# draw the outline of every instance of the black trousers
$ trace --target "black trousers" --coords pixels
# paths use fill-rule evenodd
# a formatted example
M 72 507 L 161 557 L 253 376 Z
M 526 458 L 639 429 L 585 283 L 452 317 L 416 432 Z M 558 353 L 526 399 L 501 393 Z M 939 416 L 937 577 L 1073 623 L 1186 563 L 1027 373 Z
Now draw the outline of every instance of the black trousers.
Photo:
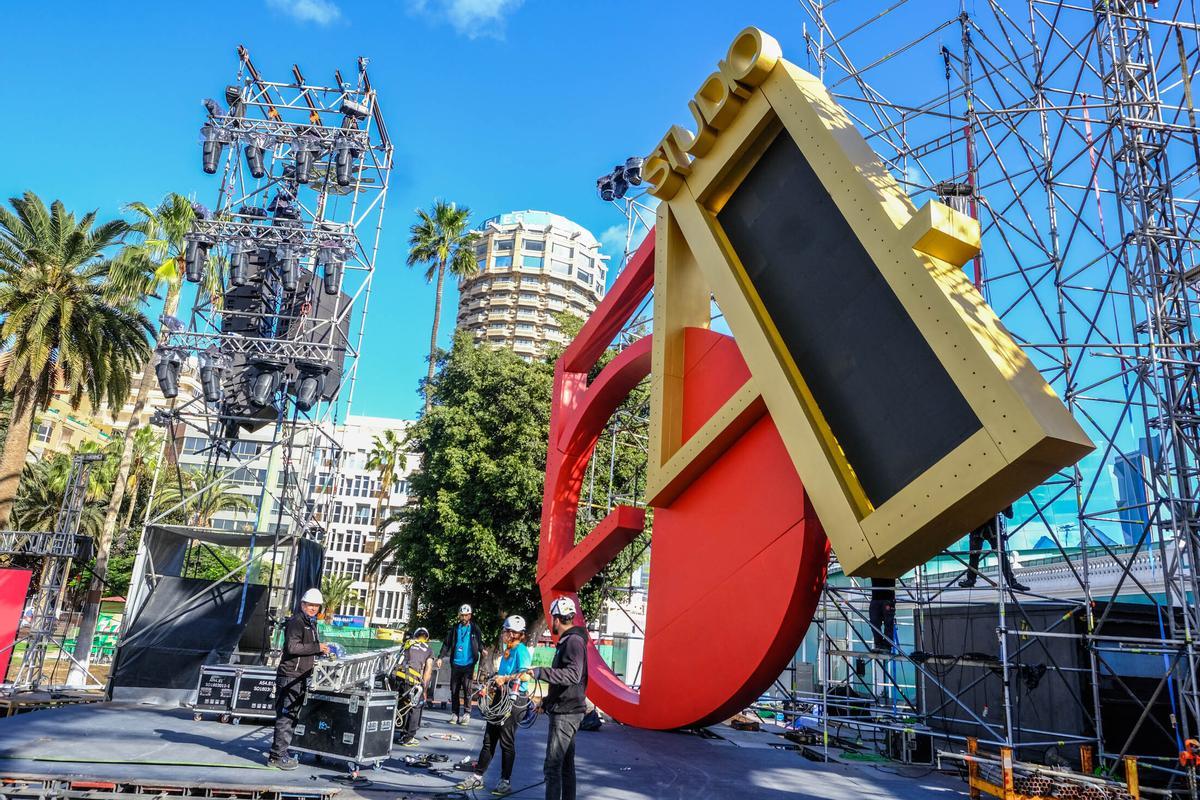
M 518 719 L 516 713 L 510 713 L 502 723 L 488 723 L 485 730 L 483 741 L 476 768 L 475 773 L 481 776 L 485 774 L 492 759 L 498 744 L 502 754 L 501 765 L 501 778 L 506 781 L 511 779 L 516 753 L 515 743 Z
M 472 681 L 476 665 L 459 666 L 451 664 L 450 686 L 452 713 L 456 715 L 460 714 L 460 691 L 461 693 L 461 703 L 465 705 L 466 713 L 470 713 L 471 705 Z
M 287 757 L 293 734 L 300 710 L 304 703 L 307 691 L 308 673 L 300 676 L 277 675 L 275 706 L 276 714 L 273 743 L 270 752 L 270 757 L 278 759 Z
M 424 696 L 422 695 L 405 714 L 403 729 L 406 739 L 414 738 L 421 724 L 424 702 Z
M 584 715 L 580 713 L 572 714 L 563 714 L 549 713 L 549 734 L 544 766 L 544 773 L 546 789 L 545 800 L 576 800 L 576 777 L 574 761 L 575 747 L 575 739 Z

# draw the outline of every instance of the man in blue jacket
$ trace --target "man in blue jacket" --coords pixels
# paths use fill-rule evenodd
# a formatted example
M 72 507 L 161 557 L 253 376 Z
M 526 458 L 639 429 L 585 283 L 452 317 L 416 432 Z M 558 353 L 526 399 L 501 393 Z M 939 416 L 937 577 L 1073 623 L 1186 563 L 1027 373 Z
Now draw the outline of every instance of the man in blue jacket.
M 482 635 L 479 628 L 472 620 L 472 607 L 464 603 L 459 610 L 458 623 L 452 626 L 443 639 L 437 662 L 439 670 L 449 652 L 451 659 L 451 675 L 450 684 L 452 711 L 450 724 L 469 725 L 473 690 L 476 670 L 482 648 Z M 465 709 L 460 715 L 460 710 L 464 705 Z
M 576 604 L 570 597 L 560 597 L 553 602 L 550 609 L 553 631 L 559 638 L 552 666 L 535 668 L 531 672 L 536 679 L 547 681 L 549 687 L 542 702 L 542 708 L 549 720 L 549 736 L 544 765 L 546 800 L 576 800 L 576 778 L 574 762 L 575 739 L 586 710 L 586 692 L 588 679 L 587 650 L 588 635 L 585 628 L 575 624 Z

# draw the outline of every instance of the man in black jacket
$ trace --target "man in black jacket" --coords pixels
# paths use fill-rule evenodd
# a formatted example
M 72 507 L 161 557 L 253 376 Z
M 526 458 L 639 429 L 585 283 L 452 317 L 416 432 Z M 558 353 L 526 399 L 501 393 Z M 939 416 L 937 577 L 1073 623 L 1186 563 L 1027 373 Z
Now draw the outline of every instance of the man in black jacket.
M 302 595 L 299 611 L 293 614 L 286 624 L 283 651 L 277 671 L 276 700 L 276 717 L 273 742 L 267 764 L 285 770 L 295 769 L 299 762 L 289 754 L 294 728 L 306 695 L 308 680 L 313 670 L 316 656 L 329 653 L 329 646 L 318 641 L 316 617 L 324 600 L 318 588 L 311 588 Z
M 551 667 L 539 667 L 532 670 L 533 677 L 548 682 L 549 688 L 542 702 L 542 708 L 549 718 L 549 735 L 544 767 L 547 800 L 576 800 L 576 779 L 574 762 L 575 738 L 586 710 L 586 691 L 588 679 L 587 656 L 587 633 L 585 628 L 575 624 L 576 608 L 574 601 L 568 597 L 560 597 L 553 602 L 550 609 L 554 633 L 559 637 L 555 655 Z
M 473 622 L 471 605 L 464 604 L 460 607 L 458 622 L 451 627 L 443 639 L 436 666 L 441 668 L 448 653 L 451 659 L 451 674 L 450 685 L 452 709 L 450 724 L 468 725 L 470 719 L 473 685 L 482 647 L 482 635 L 478 626 Z M 460 699 L 466 709 L 460 714 Z

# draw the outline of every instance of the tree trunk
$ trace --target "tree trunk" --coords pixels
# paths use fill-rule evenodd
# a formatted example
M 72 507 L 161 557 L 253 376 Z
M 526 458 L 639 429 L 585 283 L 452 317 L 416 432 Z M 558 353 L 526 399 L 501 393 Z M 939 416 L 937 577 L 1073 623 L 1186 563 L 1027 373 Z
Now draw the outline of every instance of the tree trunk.
M 103 527 L 96 548 L 94 570 L 84 605 L 72 663 L 67 681 L 70 686 L 86 686 L 91 654 L 103 591 L 110 551 L 132 466 L 135 446 L 134 435 L 140 426 L 140 416 L 145 406 L 155 378 L 151 356 L 143 369 L 131 415 L 126 428 L 117 474 L 107 508 Z
M 424 413 L 428 414 L 431 408 L 432 400 L 432 383 L 435 374 L 438 348 L 437 344 L 443 294 L 446 263 L 441 261 L 438 265 L 435 299 L 435 310 L 431 334 L 431 338 L 427 382 L 425 386 L 425 394 Z
M 19 487 L 21 475 L 26 462 L 36 409 L 34 403 L 17 401 L 14 405 L 7 435 L 0 460 L 0 530 L 10 530 L 11 515 Z

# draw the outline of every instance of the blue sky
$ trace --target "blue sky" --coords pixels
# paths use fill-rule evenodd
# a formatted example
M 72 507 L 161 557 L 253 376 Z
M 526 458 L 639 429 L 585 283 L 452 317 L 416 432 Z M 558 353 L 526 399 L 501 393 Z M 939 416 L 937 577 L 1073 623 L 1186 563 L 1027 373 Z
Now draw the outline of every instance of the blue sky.
M 434 294 L 416 271 L 405 267 L 405 236 L 414 209 L 440 197 L 470 206 L 477 221 L 506 210 L 534 208 L 565 214 L 599 235 L 624 221 L 594 195 L 594 178 L 628 155 L 648 152 L 672 123 L 690 123 L 685 103 L 722 56 L 736 32 L 752 23 L 774 33 L 792 59 L 803 63 L 800 5 L 784 0 L 751 4 L 601 0 L 244 0 L 200 3 L 13 3 L 6 8 L 6 44 L 0 52 L 0 102 L 11 116 L 0 132 L 0 151 L 6 154 L 0 187 L 4 199 L 32 189 L 46 200 L 61 199 L 72 209 L 113 217 L 131 200 L 154 201 L 173 190 L 213 205 L 218 181 L 201 173 L 197 140 L 205 97 L 218 97 L 237 71 L 236 45 L 245 43 L 264 78 L 289 81 L 291 64 L 297 61 L 311 82 L 331 82 L 335 67 L 352 75 L 356 57 L 365 54 L 397 151 L 354 412 L 408 418 L 420 408 L 416 382 L 424 372 Z M 451 288 L 443 318 L 442 341 L 451 335 L 456 293 Z

